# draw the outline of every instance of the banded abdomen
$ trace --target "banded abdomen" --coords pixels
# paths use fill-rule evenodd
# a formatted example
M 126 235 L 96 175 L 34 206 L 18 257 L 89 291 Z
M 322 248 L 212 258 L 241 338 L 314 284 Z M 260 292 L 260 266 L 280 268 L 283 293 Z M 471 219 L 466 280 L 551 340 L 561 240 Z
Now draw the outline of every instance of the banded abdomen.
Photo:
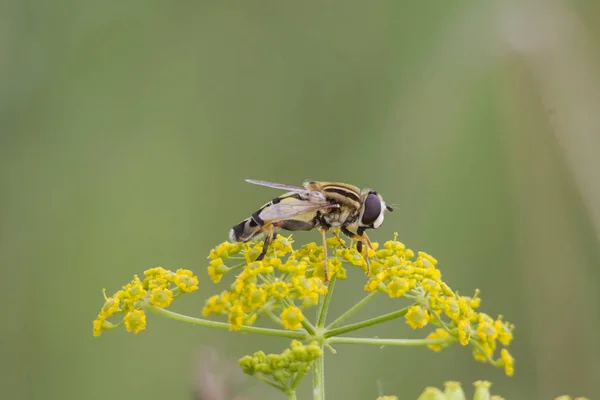
M 229 239 L 232 242 L 247 242 L 251 240 L 257 240 L 263 237 L 268 229 L 282 229 L 290 231 L 310 230 L 314 228 L 318 222 L 318 218 L 319 212 L 310 212 L 287 219 L 278 219 L 275 223 L 271 220 L 264 218 L 265 215 L 269 215 L 269 208 L 275 204 L 284 203 L 292 200 L 297 202 L 298 200 L 307 201 L 299 193 L 288 193 L 269 202 L 264 205 L 249 217 L 237 224 L 230 230 Z

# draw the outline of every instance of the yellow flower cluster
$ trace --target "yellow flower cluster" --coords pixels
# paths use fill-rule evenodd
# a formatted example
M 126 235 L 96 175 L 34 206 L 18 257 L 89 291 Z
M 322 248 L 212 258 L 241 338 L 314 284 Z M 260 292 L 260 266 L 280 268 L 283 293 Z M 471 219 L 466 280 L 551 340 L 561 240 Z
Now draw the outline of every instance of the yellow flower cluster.
M 271 380 L 285 389 L 294 388 L 294 384 L 298 383 L 301 377 L 305 375 L 310 369 L 315 359 L 322 356 L 322 350 L 316 342 L 306 345 L 294 339 L 291 344 L 290 348 L 286 349 L 280 354 L 266 354 L 261 351 L 257 352 L 252 356 L 245 356 L 239 360 L 239 364 L 242 368 L 243 372 L 252 376 L 259 375 L 264 379 Z
M 243 324 L 253 325 L 258 317 L 265 315 L 289 330 L 296 330 L 302 326 L 304 319 L 302 309 L 317 304 L 319 297 L 327 294 L 327 287 L 323 281 L 323 248 L 315 243 L 310 243 L 297 250 L 293 250 L 291 237 L 278 236 L 270 247 L 265 258 L 258 262 L 254 261 L 263 249 L 263 242 L 236 244 L 225 242 L 212 249 L 209 256 L 208 274 L 214 282 L 219 282 L 224 275 L 230 272 L 239 271 L 230 289 L 208 299 L 203 310 L 204 317 L 214 314 L 227 316 L 231 330 L 238 330 Z M 404 314 L 406 323 L 414 329 L 422 328 L 429 324 L 438 328 L 427 337 L 433 339 L 455 338 L 464 346 L 471 344 L 475 358 L 504 368 L 507 375 L 512 375 L 514 371 L 514 359 L 504 347 L 500 352 L 500 357 L 493 358 L 498 345 L 508 346 L 512 340 L 514 326 L 502 320 L 501 316 L 495 319 L 477 310 L 481 301 L 476 290 L 473 297 L 461 296 L 452 290 L 443 280 L 435 258 L 424 252 L 416 253 L 397 240 L 397 233 L 393 240 L 385 242 L 381 248 L 375 242 L 369 252 L 370 267 L 368 279 L 364 287 L 367 292 L 379 291 L 387 294 L 391 298 L 407 298 L 415 302 Z M 327 239 L 327 247 L 334 249 L 335 256 L 328 260 L 329 276 L 336 275 L 338 279 L 346 279 L 344 264 L 357 266 L 367 272 L 367 262 L 354 246 L 347 247 L 344 241 L 336 237 Z M 451 344 L 453 340 L 441 340 L 439 344 L 432 344 L 429 348 L 439 351 Z M 237 260 L 240 264 L 233 266 L 226 265 Z
M 146 316 L 144 310 L 148 304 L 162 308 L 168 308 L 174 298 L 184 293 L 198 290 L 198 279 L 190 270 L 179 269 L 175 272 L 157 266 L 144 272 L 144 280 L 140 280 L 136 274 L 132 281 L 124 286 L 112 296 L 108 297 L 104 293 L 105 303 L 93 324 L 93 336 L 100 336 L 103 330 L 113 329 L 124 323 L 127 331 L 133 331 L 135 335 L 146 328 Z M 118 314 L 124 314 L 122 321 L 115 325 L 109 322 L 107 318 Z
M 405 322 L 414 329 L 421 328 L 430 323 L 439 328 L 427 337 L 433 339 L 454 336 L 465 346 L 471 344 L 475 359 L 489 362 L 497 366 L 503 366 L 507 375 L 511 376 L 514 372 L 513 359 L 506 349 L 502 349 L 499 360 L 493 359 L 498 343 L 508 346 L 512 340 L 514 326 L 502 320 L 501 316 L 495 319 L 484 313 L 476 311 L 481 302 L 477 290 L 473 297 L 459 296 L 442 279 L 441 271 L 436 268 L 437 260 L 425 252 L 415 253 L 400 242 L 394 240 L 386 242 L 381 250 L 376 251 L 376 260 L 371 260 L 371 273 L 364 289 L 369 292 L 376 291 L 385 292 L 390 298 L 404 297 L 414 300 L 416 304 L 410 307 L 405 314 Z M 439 351 L 448 345 L 431 345 L 432 350 Z
M 212 314 L 227 316 L 232 330 L 238 330 L 243 325 L 252 325 L 259 316 L 265 315 L 290 330 L 295 330 L 301 327 L 305 318 L 300 307 L 305 308 L 316 305 L 320 296 L 327 294 L 327 287 L 323 281 L 323 248 L 312 243 L 293 251 L 291 237 L 278 236 L 273 242 L 265 259 L 257 262 L 255 260 L 262 250 L 263 242 L 243 244 L 233 244 L 225 242 L 212 249 L 209 256 L 210 262 L 208 269 L 209 277 L 215 282 L 219 282 L 225 274 L 231 271 L 240 271 L 230 289 L 208 299 L 203 310 L 203 316 L 207 317 Z M 333 259 L 328 262 L 329 274 L 337 274 L 339 280 L 345 278 L 346 271 L 339 260 Z M 225 262 L 241 260 L 240 265 L 229 267 Z

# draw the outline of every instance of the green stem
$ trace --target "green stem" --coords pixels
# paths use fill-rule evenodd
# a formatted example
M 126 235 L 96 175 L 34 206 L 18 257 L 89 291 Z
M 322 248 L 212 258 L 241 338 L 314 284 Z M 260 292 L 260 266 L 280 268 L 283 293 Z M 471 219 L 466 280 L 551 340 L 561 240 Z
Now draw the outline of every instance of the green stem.
M 335 344 L 365 344 L 383 346 L 422 346 L 437 345 L 456 342 L 458 340 L 453 337 L 438 338 L 430 339 L 394 339 L 372 338 L 337 337 L 328 338 L 328 343 Z
M 267 384 L 285 393 L 287 393 L 287 390 L 281 385 L 267 378 L 261 374 L 256 374 L 255 377 Z
M 178 321 L 211 328 L 230 329 L 231 324 L 227 323 L 213 321 L 200 318 L 191 317 L 160 308 L 152 305 L 148 305 L 147 309 L 152 312 L 159 315 Z M 253 333 L 271 336 L 287 337 L 287 338 L 304 340 L 307 336 L 307 332 L 299 332 L 276 329 L 256 327 L 252 326 L 242 325 L 238 331 L 243 332 Z
M 314 361 L 313 376 L 313 396 L 314 400 L 325 400 L 325 392 L 324 361 L 324 353 Z M 320 347 L 323 349 L 323 346 Z
M 491 358 L 486 352 L 484 349 L 478 342 L 471 340 L 470 343 L 474 348 L 478 349 L 480 353 L 484 356 L 489 363 L 493 365 L 497 365 L 496 361 Z
M 317 321 L 316 328 L 323 328 L 325 325 L 326 318 L 332 294 L 334 290 L 337 277 L 337 272 L 331 278 L 329 283 L 327 287 L 328 289 L 326 294 L 323 300 L 319 302 L 319 305 L 317 313 Z
M 234 266 L 228 268 L 227 273 L 232 272 L 243 267 L 247 265 L 247 263 L 245 262 L 238 264 Z
M 271 310 L 267 310 L 265 313 L 268 317 L 270 319 L 275 323 L 280 326 L 283 326 L 283 324 L 280 318 L 275 315 Z
M 428 306 L 427 308 L 428 310 L 435 318 L 445 331 L 446 331 L 450 333 L 451 331 L 451 330 L 441 318 L 432 308 Z
M 370 301 L 371 301 L 378 292 L 377 291 L 373 291 L 358 302 L 340 316 L 329 325 L 327 327 L 328 331 L 332 329 L 339 325 L 359 310 Z
M 287 394 L 289 400 L 297 400 L 296 391 L 294 390 L 287 390 L 286 392 L 286 396 Z
M 301 368 L 296 374 L 290 386 L 290 390 L 294 391 L 294 395 L 295 397 L 295 391 L 300 382 L 304 377 L 310 370 L 310 368 Z
M 324 337 L 329 338 L 334 336 L 338 336 L 345 333 L 360 329 L 392 320 L 396 318 L 404 316 L 408 312 L 409 306 L 400 310 L 377 317 L 373 318 L 367 320 L 326 331 Z

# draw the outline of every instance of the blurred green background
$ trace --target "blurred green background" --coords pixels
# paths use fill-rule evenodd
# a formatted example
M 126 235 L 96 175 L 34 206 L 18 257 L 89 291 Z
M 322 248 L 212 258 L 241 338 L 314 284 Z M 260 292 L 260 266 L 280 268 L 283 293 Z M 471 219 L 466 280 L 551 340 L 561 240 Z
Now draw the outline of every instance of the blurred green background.
M 492 380 L 494 392 L 510 399 L 548 399 L 564 393 L 600 398 L 599 295 L 600 155 L 600 7 L 598 1 L 414 2 L 385 1 L 305 2 L 9 1 L 0 3 L 0 257 L 3 270 L 0 387 L 6 399 L 188 399 L 206 347 L 217 352 L 225 369 L 235 370 L 237 358 L 260 349 L 280 352 L 288 341 L 192 327 L 150 315 L 147 330 L 136 336 L 120 330 L 92 338 L 92 322 L 103 302 L 102 287 L 112 293 L 135 274 L 156 265 L 194 270 L 201 278 L 201 291 L 176 301 L 174 310 L 199 316 L 205 298 L 217 291 L 204 272 L 209 249 L 227 238 L 228 229 L 278 192 L 244 183 L 245 177 L 297 184 L 306 179 L 337 180 L 375 188 L 398 207 L 371 239 L 385 242 L 396 232 L 408 246 L 437 256 L 447 283 L 465 295 L 480 287 L 485 311 L 515 323 L 516 376 L 508 379 L 501 370 L 474 361 L 469 350 L 457 346 L 438 354 L 422 348 L 366 348 L 340 345 L 326 360 L 327 394 L 330 399 L 374 399 L 381 391 L 412 400 L 428 385 L 440 386 L 444 380 Z M 338 314 L 363 296 L 361 271 L 351 270 L 348 281 L 338 285 L 332 312 Z M 252 399 L 278 399 L 278 393 L 249 378 L 237 377 L 229 382 Z M 382 337 L 417 337 L 403 321 L 397 321 L 363 332 Z M 383 298 L 363 310 L 362 317 L 399 307 Z M 300 243 L 319 239 L 315 232 L 296 235 Z M 308 381 L 299 397 L 308 399 Z

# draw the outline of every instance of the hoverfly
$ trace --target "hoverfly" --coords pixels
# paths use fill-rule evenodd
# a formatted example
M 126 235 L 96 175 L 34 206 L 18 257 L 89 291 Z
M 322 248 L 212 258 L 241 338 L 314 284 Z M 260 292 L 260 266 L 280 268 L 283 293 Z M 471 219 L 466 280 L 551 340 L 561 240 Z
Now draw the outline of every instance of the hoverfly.
M 357 250 L 363 254 L 363 243 L 371 249 L 371 244 L 365 230 L 379 228 L 383 222 L 385 210 L 393 211 L 392 207 L 386 204 L 381 195 L 372 189 L 360 189 L 355 186 L 343 183 L 314 181 L 305 181 L 302 187 L 258 180 L 245 180 L 250 183 L 288 191 L 287 193 L 275 198 L 261 207 L 248 218 L 234 226 L 229 233 L 230 242 L 245 242 L 265 236 L 264 245 L 261 253 L 255 260 L 261 261 L 267 253 L 269 244 L 275 237 L 279 229 L 290 231 L 307 231 L 317 228 L 321 230 L 324 253 L 324 267 L 325 281 L 328 281 L 326 233 L 330 228 L 339 228 L 343 234 L 357 241 Z M 365 259 L 369 268 L 367 249 L 365 248 Z

